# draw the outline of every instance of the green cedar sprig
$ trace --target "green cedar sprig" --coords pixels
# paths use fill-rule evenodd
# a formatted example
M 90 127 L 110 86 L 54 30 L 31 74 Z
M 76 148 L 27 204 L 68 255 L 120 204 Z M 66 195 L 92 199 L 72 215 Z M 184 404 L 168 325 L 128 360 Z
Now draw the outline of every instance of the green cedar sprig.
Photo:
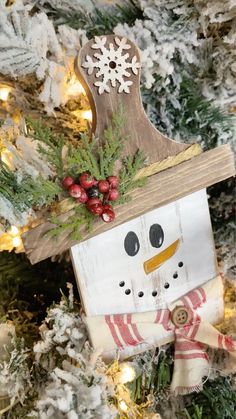
M 122 132 L 125 121 L 125 114 L 122 105 L 120 105 L 117 112 L 112 115 L 111 125 L 104 130 L 102 145 L 98 145 L 98 140 L 93 136 L 91 141 L 87 134 L 81 134 L 81 145 L 76 149 L 71 147 L 68 159 L 68 173 L 74 176 L 78 175 L 84 172 L 88 172 L 98 180 L 104 179 L 109 176 L 114 174 L 114 168 L 117 160 L 121 159 L 122 152 L 124 148 L 124 144 L 127 139 Z
M 122 166 L 118 175 L 120 182 L 119 190 L 120 196 L 120 200 L 112 203 L 112 205 L 125 203 L 128 200 L 130 191 L 145 184 L 146 179 L 135 179 L 136 174 L 143 167 L 145 159 L 141 151 L 138 150 L 134 156 L 127 156 L 122 159 L 125 142 L 128 138 L 123 133 L 123 128 L 125 124 L 125 112 L 124 107 L 120 104 L 117 111 L 112 115 L 111 124 L 105 129 L 102 137 L 99 142 L 93 135 L 91 140 L 87 134 L 81 134 L 81 140 L 77 147 L 70 145 L 67 149 L 67 158 L 62 154 L 65 144 L 63 136 L 53 134 L 51 130 L 40 122 L 28 119 L 27 124 L 33 139 L 38 140 L 38 150 L 42 157 L 53 166 L 56 172 L 54 180 L 46 180 L 41 177 L 34 179 L 27 175 L 18 183 L 16 175 L 5 165 L 0 173 L 1 187 L 0 191 L 18 210 L 22 211 L 33 206 L 41 207 L 43 205 L 49 205 L 59 196 L 63 196 L 63 188 L 60 186 L 62 178 L 66 175 L 72 175 L 76 180 L 82 172 L 88 172 L 98 180 L 105 179 L 109 176 L 114 175 L 117 169 L 116 162 L 122 162 Z M 52 236 L 57 236 L 67 229 L 72 239 L 78 240 L 82 239 L 82 229 L 84 228 L 91 232 L 94 217 L 85 206 L 80 206 L 75 207 L 71 216 L 64 223 L 57 218 L 51 220 L 55 227 L 48 233 Z
M 116 161 L 121 159 L 122 151 L 123 153 L 125 141 L 129 138 L 122 133 L 125 122 L 125 112 L 124 107 L 120 103 L 117 113 L 112 114 L 112 123 L 108 128 L 104 130 L 104 140 L 103 145 L 99 147 L 98 152 L 101 176 L 104 178 L 114 174 L 114 169 Z
M 147 178 L 144 177 L 139 179 L 135 179 L 135 177 L 138 172 L 144 165 L 145 159 L 142 151 L 138 150 L 134 156 L 129 155 L 124 158 L 122 162 L 122 167 L 119 173 L 120 184 L 119 189 L 120 195 L 120 199 L 116 202 L 119 204 L 126 202 L 130 197 L 125 195 L 132 190 L 145 185 Z
M 83 231 L 85 230 L 89 233 L 91 232 L 93 227 L 94 217 L 87 209 L 84 205 L 80 205 L 73 208 L 73 214 L 67 218 L 65 222 L 60 221 L 59 217 L 52 217 L 50 221 L 55 225 L 48 233 L 50 236 L 56 238 L 61 234 L 66 231 L 72 240 L 80 241 L 83 237 Z
M 123 106 L 120 105 L 117 112 L 112 115 L 112 120 L 111 125 L 104 130 L 102 145 L 98 145 L 98 140 L 93 136 L 91 141 L 86 133 L 81 135 L 81 145 L 76 149 L 71 147 L 69 151 L 67 164 L 68 168 L 68 173 L 74 177 L 78 177 L 82 172 L 88 172 L 98 180 L 104 179 L 114 174 L 115 166 L 117 161 L 122 161 L 122 167 L 119 172 L 118 175 L 120 181 L 119 188 L 120 197 L 118 201 L 110 203 L 112 205 L 122 204 L 130 199 L 128 193 L 132 190 L 144 185 L 147 178 L 135 179 L 136 174 L 144 165 L 145 159 L 142 152 L 139 149 L 134 156 L 127 156 L 122 159 L 122 155 L 127 138 L 122 133 L 125 122 L 125 114 Z M 82 230 L 84 227 L 87 231 L 91 232 L 93 226 L 94 216 L 83 206 L 79 206 L 74 209 L 73 215 L 69 216 L 65 223 L 58 218 L 54 218 L 50 221 L 56 226 L 47 233 L 53 237 L 57 237 L 65 231 L 69 232 L 71 238 L 78 241 L 82 239 Z
M 100 174 L 99 165 L 96 156 L 97 144 L 97 140 L 93 135 L 91 141 L 87 134 L 81 134 L 81 143 L 77 149 L 71 147 L 70 152 L 68 159 L 68 173 L 75 177 L 84 172 L 88 172 L 98 180 L 101 178 Z

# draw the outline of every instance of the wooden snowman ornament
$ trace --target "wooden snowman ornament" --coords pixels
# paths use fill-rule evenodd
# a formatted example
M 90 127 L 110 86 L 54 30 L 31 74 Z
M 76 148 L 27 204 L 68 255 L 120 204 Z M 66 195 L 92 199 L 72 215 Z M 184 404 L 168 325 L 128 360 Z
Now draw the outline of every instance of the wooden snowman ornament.
M 148 176 L 147 185 L 133 192 L 131 201 L 118 207 L 116 219 L 110 225 L 97 221 L 92 233 L 86 233 L 81 243 L 76 243 L 65 235 L 53 244 L 45 233 L 50 227 L 49 223 L 39 226 L 24 235 L 25 247 L 32 264 L 71 247 L 71 256 L 92 344 L 103 351 L 105 358 L 112 358 L 118 353 L 123 358 L 147 349 L 158 346 L 174 340 L 174 328 L 188 326 L 198 314 L 210 323 L 215 324 L 221 320 L 223 315 L 223 289 L 217 266 L 206 192 L 206 187 L 234 175 L 233 157 L 228 144 L 202 154 L 199 145 L 178 143 L 164 136 L 151 124 L 143 110 L 139 89 L 141 67 L 139 53 L 135 45 L 125 38 L 110 35 L 95 38 L 88 42 L 81 50 L 75 64 L 76 72 L 87 92 L 93 112 L 93 129 L 97 137 L 101 136 L 121 101 L 127 110 L 124 131 L 130 137 L 125 145 L 125 153 L 133 155 L 140 148 L 147 158 L 147 165 L 140 171 L 139 176 Z

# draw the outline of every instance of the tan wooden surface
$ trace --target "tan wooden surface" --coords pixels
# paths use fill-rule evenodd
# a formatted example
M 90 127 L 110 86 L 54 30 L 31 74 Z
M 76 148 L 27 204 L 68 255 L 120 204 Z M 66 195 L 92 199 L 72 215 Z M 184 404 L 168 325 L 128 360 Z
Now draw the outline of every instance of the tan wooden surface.
M 92 234 L 83 233 L 83 240 L 93 237 L 154 209 L 176 200 L 200 189 L 205 188 L 230 177 L 235 174 L 233 154 L 229 145 L 224 145 L 215 149 L 203 153 L 190 160 L 184 162 L 175 167 L 170 168 L 148 178 L 147 185 L 132 192 L 132 200 L 129 202 L 116 208 L 116 218 L 111 224 L 106 224 L 99 219 L 94 224 L 94 228 Z M 67 234 L 62 235 L 55 240 L 44 234 L 54 226 L 50 223 L 46 223 L 31 230 L 22 236 L 26 252 L 30 260 L 33 264 L 48 257 L 58 254 L 72 247 L 76 242 L 71 240 Z M 64 219 L 68 218 L 69 212 L 60 216 Z
M 133 154 L 139 149 L 143 150 L 144 154 L 148 159 L 148 166 L 157 161 L 161 161 L 172 155 L 173 156 L 188 148 L 190 144 L 178 143 L 168 138 L 155 128 L 148 119 L 144 111 L 140 94 L 140 68 L 137 75 L 132 74 L 129 78 L 133 83 L 130 87 L 130 93 L 118 93 L 116 87 L 110 89 L 110 93 L 99 94 L 98 89 L 93 83 L 101 79 L 95 77 L 95 73 L 88 75 L 87 69 L 82 67 L 87 55 L 93 58 L 94 54 L 98 53 L 97 49 L 90 48 L 94 44 L 94 40 L 91 40 L 81 49 L 78 57 L 75 62 L 75 70 L 77 75 L 84 87 L 89 99 L 93 114 L 93 121 L 92 128 L 96 135 L 101 141 L 104 129 L 110 124 L 112 113 L 117 111 L 119 103 L 123 103 L 125 108 L 126 118 L 124 129 L 124 135 L 128 135 L 129 138 L 125 145 L 124 155 Z M 132 42 L 128 40 L 128 44 L 132 47 L 126 51 L 130 54 L 129 61 L 135 54 L 140 62 L 139 50 Z M 115 35 L 107 35 L 107 45 L 110 43 L 114 44 Z

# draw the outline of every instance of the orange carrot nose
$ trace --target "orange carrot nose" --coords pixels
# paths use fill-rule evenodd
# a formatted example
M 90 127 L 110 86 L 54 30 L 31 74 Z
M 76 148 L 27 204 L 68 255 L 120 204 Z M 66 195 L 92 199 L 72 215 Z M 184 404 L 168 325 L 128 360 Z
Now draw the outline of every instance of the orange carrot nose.
M 174 255 L 177 250 L 178 247 L 180 242 L 180 239 L 178 239 L 174 242 L 164 250 L 158 254 L 154 256 L 148 260 L 144 262 L 144 270 L 146 274 L 148 274 L 152 272 L 158 268 L 165 262 Z

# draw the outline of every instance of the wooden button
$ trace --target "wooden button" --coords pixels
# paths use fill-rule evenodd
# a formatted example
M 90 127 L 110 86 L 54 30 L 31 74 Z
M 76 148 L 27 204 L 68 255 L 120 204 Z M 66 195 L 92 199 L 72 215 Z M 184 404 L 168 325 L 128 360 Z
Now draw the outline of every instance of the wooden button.
M 178 327 L 183 326 L 188 323 L 191 319 L 191 314 L 186 307 L 182 306 L 178 306 L 172 311 L 171 318 L 172 322 Z

